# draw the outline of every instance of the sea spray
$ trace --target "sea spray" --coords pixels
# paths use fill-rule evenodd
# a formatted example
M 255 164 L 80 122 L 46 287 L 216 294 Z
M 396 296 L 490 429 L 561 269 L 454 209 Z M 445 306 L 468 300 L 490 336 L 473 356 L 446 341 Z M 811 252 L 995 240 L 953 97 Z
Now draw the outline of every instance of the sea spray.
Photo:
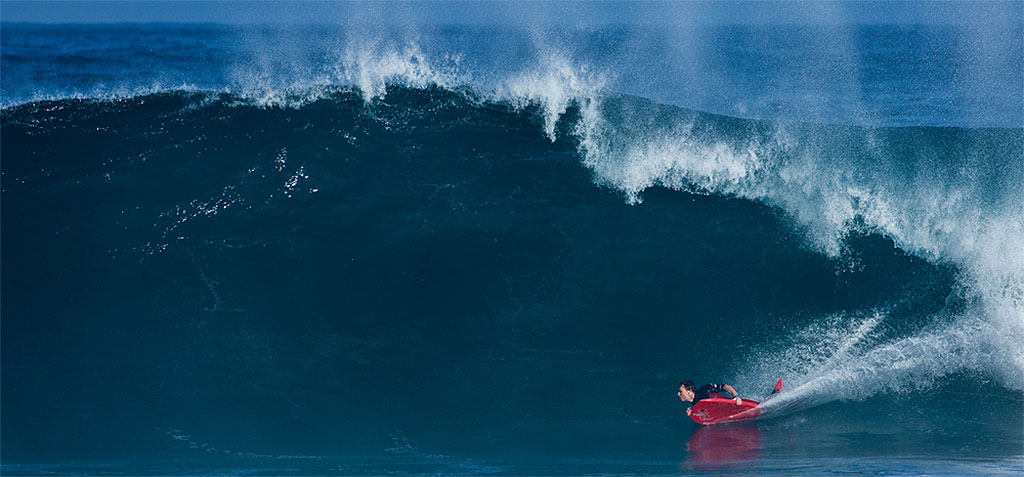
M 804 403 L 810 405 L 834 399 L 861 399 L 885 389 L 893 391 L 910 382 L 922 387 L 944 376 L 968 370 L 993 376 L 1007 387 L 1024 390 L 1024 350 L 1019 345 L 1024 337 L 1024 255 L 1018 245 L 1023 241 L 1024 197 L 1019 186 L 1024 182 L 1024 167 L 1013 159 L 1024 155 L 1024 138 L 1019 130 L 959 131 L 861 128 L 782 123 L 769 127 L 755 122 L 740 125 L 728 118 L 709 118 L 709 124 L 694 124 L 693 114 L 680 110 L 674 118 L 655 105 L 623 98 L 582 133 L 583 161 L 596 172 L 599 181 L 622 191 L 630 202 L 638 202 L 643 191 L 656 185 L 689 192 L 742 197 L 782 208 L 805 229 L 812 244 L 830 256 L 842 256 L 845 240 L 851 233 L 867 231 L 890 237 L 897 246 L 930 260 L 960 266 L 963 299 L 972 304 L 945 325 L 891 342 L 879 341 L 859 354 L 840 359 L 846 351 L 842 347 L 821 361 L 808 356 L 790 356 L 786 348 L 776 351 L 805 369 L 801 372 L 756 367 L 767 381 L 777 373 L 797 385 L 791 396 L 814 395 Z M 769 356 L 755 354 L 749 360 L 774 360 Z

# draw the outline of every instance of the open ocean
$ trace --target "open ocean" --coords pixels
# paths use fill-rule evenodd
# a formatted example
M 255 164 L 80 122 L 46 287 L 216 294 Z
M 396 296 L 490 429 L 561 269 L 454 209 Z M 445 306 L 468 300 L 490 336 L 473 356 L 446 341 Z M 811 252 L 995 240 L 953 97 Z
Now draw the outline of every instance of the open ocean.
M 566 474 L 1013 475 L 1024 473 L 1024 41 L 1019 13 L 1006 22 L 980 26 L 876 25 L 823 26 L 733 25 L 690 27 L 615 25 L 557 29 L 462 25 L 398 28 L 157 24 L 63 25 L 4 23 L 0 29 L 2 208 L 2 474 L 213 475 L 373 474 L 562 475 Z M 755 422 L 701 428 L 688 419 L 674 392 L 681 380 L 730 383 L 752 400 L 765 396 L 779 377 L 785 389 Z

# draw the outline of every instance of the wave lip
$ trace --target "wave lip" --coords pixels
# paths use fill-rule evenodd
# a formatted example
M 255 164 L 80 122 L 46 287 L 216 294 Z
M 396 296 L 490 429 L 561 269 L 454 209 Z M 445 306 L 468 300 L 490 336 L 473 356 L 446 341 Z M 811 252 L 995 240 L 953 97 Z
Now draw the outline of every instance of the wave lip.
M 108 97 L 189 85 L 202 90 L 266 96 L 268 102 L 280 101 L 286 92 L 325 86 L 353 86 L 373 98 L 385 84 L 467 86 L 477 90 L 506 91 L 542 81 L 548 84 L 527 94 L 556 86 L 565 91 L 601 90 L 650 98 L 658 102 L 734 116 L 878 125 L 1021 126 L 1020 102 L 1021 43 L 1014 36 L 1018 26 L 992 21 L 991 32 L 968 28 L 930 26 L 866 25 L 850 28 L 799 26 L 720 26 L 680 30 L 664 26 L 612 25 L 596 28 L 448 25 L 444 26 L 372 24 L 353 18 L 354 24 L 273 26 L 183 25 L 5 25 L 3 31 L 2 102 L 5 107 L 41 99 Z M 1015 40 L 994 42 L 985 36 L 1004 33 Z

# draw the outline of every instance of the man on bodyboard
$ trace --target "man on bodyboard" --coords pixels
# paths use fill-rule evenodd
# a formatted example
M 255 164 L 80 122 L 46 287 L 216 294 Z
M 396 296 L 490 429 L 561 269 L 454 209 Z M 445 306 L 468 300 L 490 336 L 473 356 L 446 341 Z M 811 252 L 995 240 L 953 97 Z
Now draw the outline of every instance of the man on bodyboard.
M 677 394 L 679 398 L 682 402 L 695 403 L 703 399 L 716 398 L 727 398 L 722 393 L 728 393 L 737 405 L 741 405 L 742 401 L 735 389 L 730 384 L 706 384 L 695 390 L 694 382 L 688 380 L 681 382 Z M 691 414 L 692 406 L 686 410 L 688 416 Z
M 696 389 L 692 381 L 687 380 L 680 383 L 677 393 L 680 401 L 694 403 L 686 411 L 687 416 L 699 424 L 706 425 L 734 421 L 754 419 L 760 414 L 759 402 L 740 398 L 734 387 L 727 384 L 707 384 Z M 780 379 L 766 400 L 773 397 L 782 390 L 782 384 Z

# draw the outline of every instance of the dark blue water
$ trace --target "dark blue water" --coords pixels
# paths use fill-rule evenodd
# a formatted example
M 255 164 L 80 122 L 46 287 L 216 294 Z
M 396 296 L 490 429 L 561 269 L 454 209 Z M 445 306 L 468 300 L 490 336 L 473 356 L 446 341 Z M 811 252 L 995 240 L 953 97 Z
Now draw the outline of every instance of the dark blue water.
M 322 27 L 120 26 L 4 25 L 2 31 L 2 361 L 2 453 L 4 474 L 415 474 L 754 473 L 1018 474 L 1024 470 L 1024 130 L 1021 126 L 1021 38 L 989 43 L 954 27 L 722 27 L 685 34 L 694 50 L 664 41 L 670 30 L 614 27 L 540 34 L 508 28 L 462 27 L 371 33 Z M 762 397 L 781 376 L 786 388 L 755 423 L 700 428 L 687 419 L 674 393 L 681 379 L 730 382 L 747 397 Z

